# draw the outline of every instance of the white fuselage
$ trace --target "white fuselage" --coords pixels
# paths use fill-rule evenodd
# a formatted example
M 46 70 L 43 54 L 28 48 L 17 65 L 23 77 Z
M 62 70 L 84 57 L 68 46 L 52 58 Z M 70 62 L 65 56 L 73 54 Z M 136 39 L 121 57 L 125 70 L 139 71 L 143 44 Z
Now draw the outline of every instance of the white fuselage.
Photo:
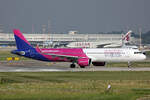
M 128 48 L 103 48 L 99 49 L 83 49 L 84 53 L 90 58 L 91 58 L 92 62 L 130 62 L 141 61 L 147 58 L 146 57 L 142 52 L 141 53 L 138 49 Z
M 122 43 L 120 40 L 119 42 L 117 41 L 113 42 L 109 41 L 99 41 L 97 42 L 72 42 L 67 45 L 67 47 L 72 48 L 100 48 L 104 47 L 102 48 L 114 47 L 118 47 L 122 45 Z

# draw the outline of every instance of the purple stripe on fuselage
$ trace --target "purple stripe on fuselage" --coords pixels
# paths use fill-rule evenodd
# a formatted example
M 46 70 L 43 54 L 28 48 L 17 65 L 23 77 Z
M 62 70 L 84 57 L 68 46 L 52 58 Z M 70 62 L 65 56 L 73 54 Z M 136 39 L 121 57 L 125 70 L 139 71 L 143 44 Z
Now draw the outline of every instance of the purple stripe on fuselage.
M 63 61 L 67 62 L 72 60 L 66 58 L 68 57 L 66 56 L 75 57 L 73 56 L 78 57 L 86 57 L 88 58 L 85 53 L 84 53 L 82 48 L 48 48 L 50 49 L 43 48 L 41 49 L 37 48 L 33 48 L 30 44 L 25 38 L 19 30 L 15 29 L 13 30 L 14 32 L 14 36 L 15 34 L 16 43 L 19 51 L 20 50 L 24 50 L 26 52 L 25 55 L 27 57 L 40 60 L 47 61 Z M 60 57 L 56 56 L 48 55 L 48 53 L 51 54 L 62 55 L 65 57 Z
M 65 59 L 68 57 L 61 58 L 63 57 L 54 57 L 50 55 L 45 55 L 49 53 L 50 54 L 63 55 L 70 56 L 83 57 L 87 57 L 85 53 L 84 53 L 82 48 L 52 48 L 48 49 L 42 48 L 43 49 L 36 48 L 36 51 L 46 58 L 50 60 L 51 61 L 57 61 L 55 62 L 59 61 L 63 61 L 67 62 L 71 60 Z

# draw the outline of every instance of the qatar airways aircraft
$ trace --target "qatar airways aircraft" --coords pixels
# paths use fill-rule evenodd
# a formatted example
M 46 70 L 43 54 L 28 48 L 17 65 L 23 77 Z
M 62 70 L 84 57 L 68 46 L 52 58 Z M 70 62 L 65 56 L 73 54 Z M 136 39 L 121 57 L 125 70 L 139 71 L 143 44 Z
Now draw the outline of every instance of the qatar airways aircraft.
M 105 41 L 93 42 L 71 42 L 66 45 L 67 47 L 72 48 L 113 48 L 120 47 L 126 43 L 129 43 L 130 41 L 130 34 L 133 32 L 130 30 L 122 37 L 123 38 L 119 40 L 121 41 L 114 41 L 112 42 L 111 40 L 107 41 L 109 40 Z
M 11 51 L 11 53 L 26 57 L 31 58 L 37 60 L 53 62 L 71 62 L 70 68 L 76 68 L 75 63 L 77 63 L 81 68 L 85 68 L 86 66 L 90 66 L 90 64 L 93 64 L 95 66 L 104 66 L 105 64 L 105 62 L 132 62 L 141 61 L 147 58 L 146 57 L 142 52 L 141 53 L 138 49 L 130 48 L 102 48 L 92 49 L 74 48 L 43 48 L 35 47 L 37 48 L 32 47 L 19 30 L 15 29 L 14 31 L 14 35 L 16 42 L 17 50 L 15 50 Z

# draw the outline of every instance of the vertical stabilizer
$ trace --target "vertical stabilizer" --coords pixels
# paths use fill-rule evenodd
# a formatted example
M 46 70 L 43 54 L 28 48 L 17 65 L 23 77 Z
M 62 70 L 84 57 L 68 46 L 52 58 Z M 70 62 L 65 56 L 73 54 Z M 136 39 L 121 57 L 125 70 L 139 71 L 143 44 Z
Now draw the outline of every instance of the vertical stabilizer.
M 20 50 L 27 50 L 33 48 L 31 45 L 25 38 L 20 31 L 21 30 L 15 29 L 13 30 L 16 43 L 17 49 Z
M 133 32 L 131 30 L 127 32 L 122 39 L 123 40 L 126 42 L 129 42 L 130 40 L 130 34 Z

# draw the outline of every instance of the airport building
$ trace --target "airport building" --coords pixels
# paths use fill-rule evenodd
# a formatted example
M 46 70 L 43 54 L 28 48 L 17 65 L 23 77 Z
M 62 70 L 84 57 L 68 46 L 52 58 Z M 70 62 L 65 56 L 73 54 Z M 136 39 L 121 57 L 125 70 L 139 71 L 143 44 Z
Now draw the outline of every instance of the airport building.
M 46 41 L 50 41 L 63 43 L 64 41 L 64 43 L 73 42 L 104 42 L 108 41 L 115 42 L 121 42 L 122 36 L 122 34 L 79 34 L 75 31 L 71 31 L 67 34 L 42 34 L 36 33 L 32 34 L 24 33 L 23 34 L 28 41 L 33 45 L 36 45 L 38 43 L 42 43 Z M 7 45 L 10 46 L 8 45 L 12 46 L 15 45 L 15 42 L 13 33 L 0 33 L 0 45 L 3 46 Z M 131 37 L 131 42 L 135 42 L 137 40 L 133 37 Z

